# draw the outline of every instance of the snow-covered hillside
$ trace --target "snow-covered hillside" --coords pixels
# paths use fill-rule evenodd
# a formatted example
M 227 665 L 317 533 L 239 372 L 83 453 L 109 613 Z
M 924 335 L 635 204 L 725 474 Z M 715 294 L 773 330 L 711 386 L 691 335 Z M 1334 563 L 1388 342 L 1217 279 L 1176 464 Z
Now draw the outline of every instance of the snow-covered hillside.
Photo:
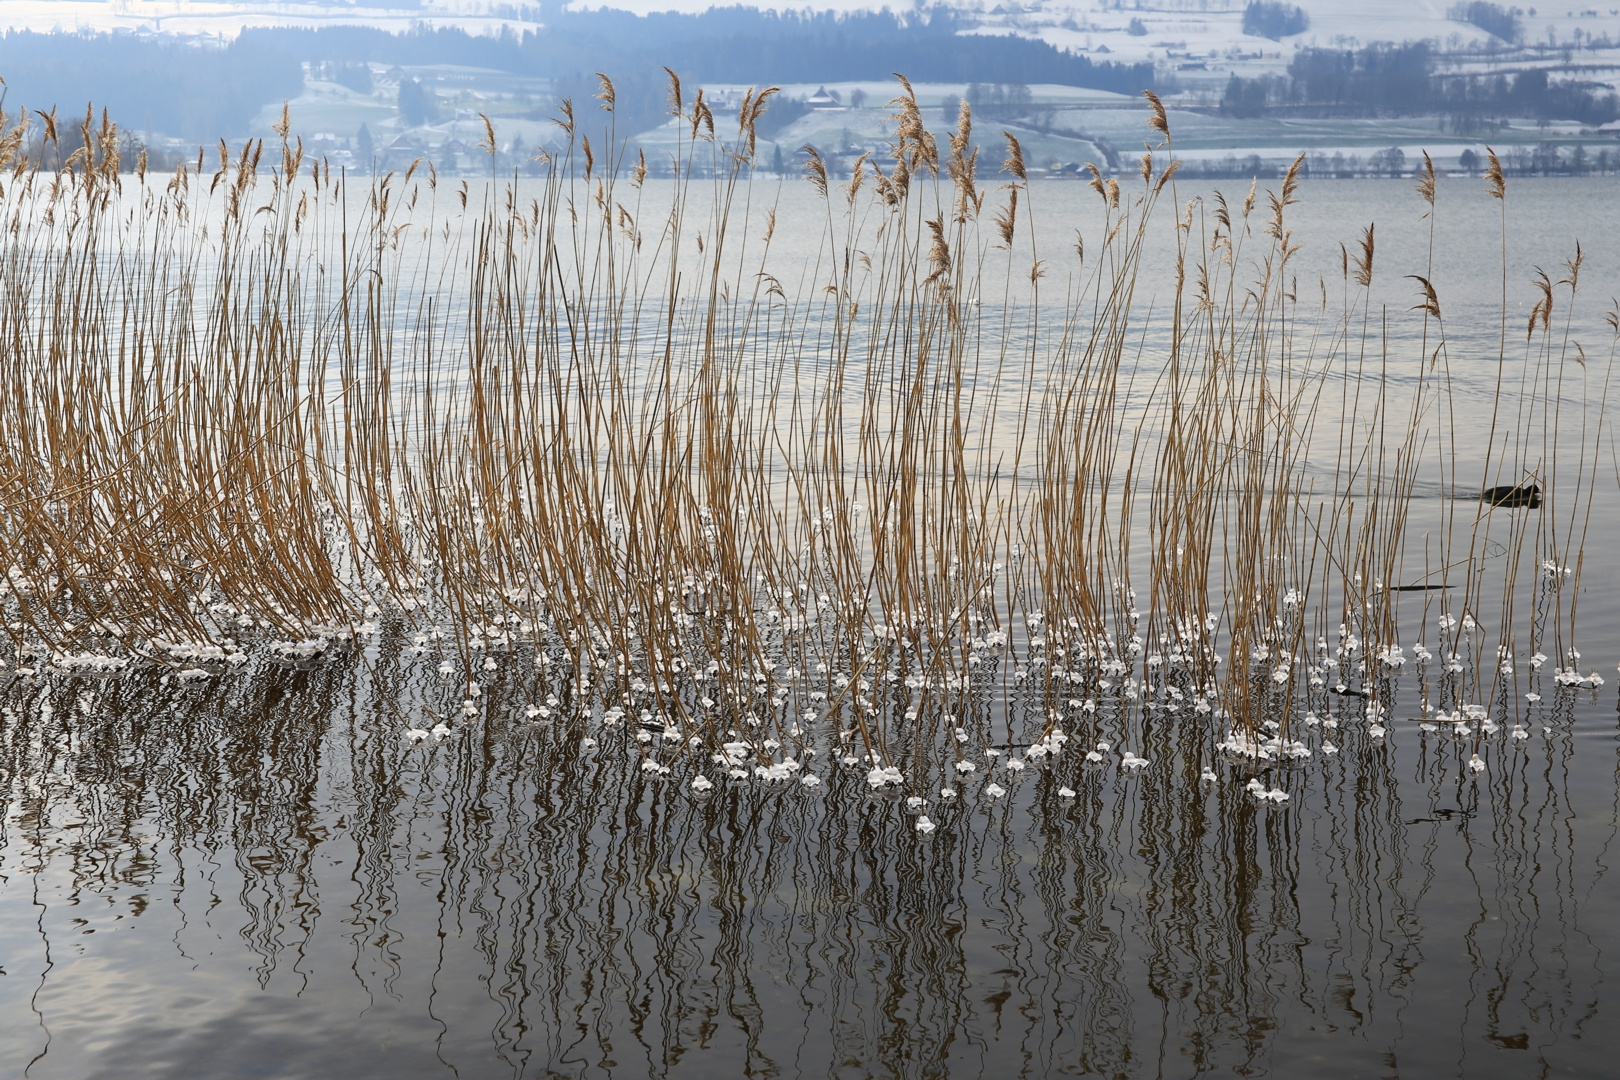
M 1301 48 L 1355 49 L 1381 42 L 1427 41 L 1435 75 L 1501 75 L 1504 84 L 1530 68 L 1546 68 L 1555 82 L 1576 81 L 1602 94 L 1620 83 L 1620 7 L 1586 7 L 1570 2 L 1518 11 L 1521 38 L 1516 48 L 1472 25 L 1446 17 L 1455 0 L 1296 0 L 1309 18 L 1303 31 L 1276 39 L 1245 34 L 1243 0 L 984 0 L 956 3 L 966 34 L 1025 36 L 1101 62 L 1152 63 L 1158 88 L 1177 110 L 1177 146 L 1190 162 L 1248 158 L 1274 165 L 1305 149 L 1331 163 L 1339 153 L 1351 162 L 1396 149 L 1413 159 L 1426 147 L 1449 161 L 1482 149 L 1487 135 L 1497 146 L 1590 145 L 1590 154 L 1610 153 L 1614 123 L 1569 122 L 1556 113 L 1476 111 L 1456 118 L 1438 110 L 1418 117 L 1398 108 L 1344 117 L 1299 109 L 1245 110 L 1221 106 L 1230 79 L 1283 74 Z M 555 70 L 524 71 L 533 84 L 513 89 L 514 72 L 456 69 L 408 59 L 373 65 L 374 86 L 357 91 L 328 82 L 306 63 L 304 91 L 292 104 L 302 129 L 327 133 L 333 145 L 351 140 L 361 126 L 401 153 L 482 139 L 482 114 L 491 115 L 504 141 L 533 145 L 551 128 L 536 102 L 546 100 Z M 130 32 L 228 41 L 250 27 L 364 26 L 390 31 L 450 27 L 474 34 L 544 31 L 546 15 L 537 0 L 422 0 L 419 6 L 395 9 L 350 3 L 232 3 L 201 0 L 0 0 L 0 29 Z M 1041 154 L 1057 163 L 1113 156 L 1141 140 L 1140 99 L 1093 90 L 1081 92 L 1030 77 L 1034 114 L 1010 119 Z M 880 143 L 889 84 L 842 82 L 810 72 L 816 81 L 788 89 L 787 96 L 806 97 L 823 86 L 842 91 L 851 106 L 809 114 L 779 136 L 788 153 L 805 142 L 857 151 Z M 572 9 L 702 12 L 711 0 L 583 0 Z M 401 79 L 418 80 L 442 107 L 430 120 L 407 122 L 397 106 Z M 920 99 L 941 124 L 971 88 L 965 84 L 919 81 Z M 883 10 L 883 0 L 821 0 L 816 11 Z M 267 99 L 255 129 L 263 134 L 280 114 L 281 101 Z M 804 11 L 798 0 L 757 0 L 759 8 Z M 643 141 L 656 146 L 660 132 L 649 127 Z M 1020 83 L 1019 71 L 989 77 Z
M 1175 60 L 1187 56 L 1269 53 L 1283 56 L 1299 46 L 1352 47 L 1376 41 L 1430 40 L 1452 49 L 1491 41 L 1489 33 L 1445 17 L 1452 0 L 1296 0 L 1311 21 L 1307 31 L 1274 41 L 1242 33 L 1243 3 L 1232 0 L 1010 0 L 1003 1 L 948 4 L 980 24 L 980 32 L 1025 34 L 1075 51 L 1100 52 L 1121 60 Z M 342 3 L 213 2 L 209 0 L 0 0 L 0 29 L 127 30 L 232 36 L 245 27 L 271 25 L 363 25 L 402 30 L 417 25 L 461 27 L 471 32 L 498 32 L 501 27 L 532 28 L 541 23 L 538 5 L 512 0 L 431 0 L 400 8 Z M 1530 8 L 1520 16 L 1526 42 L 1568 44 L 1605 34 L 1620 44 L 1620 7 L 1557 0 L 1547 8 Z M 700 12 L 713 6 L 710 0 L 586 0 L 570 5 L 575 10 L 609 7 L 641 13 L 660 11 Z M 749 5 L 769 10 L 855 11 L 894 8 L 884 0 L 824 0 L 808 5 L 792 0 L 757 0 Z
M 539 25 L 538 8 L 521 2 L 501 3 L 490 0 L 424 0 L 417 6 L 395 8 L 347 3 L 217 2 L 213 0 L 0 0 L 0 30 L 131 32 L 184 36 L 211 36 L 230 40 L 249 27 L 284 26 L 300 27 L 359 26 L 403 32 L 419 26 L 431 28 L 457 28 L 473 34 L 495 34 L 508 27 L 515 30 L 534 29 Z
M 1305 31 L 1275 39 L 1244 34 L 1241 0 L 966 0 L 951 5 L 965 16 L 966 33 L 1021 35 L 1100 60 L 1154 63 L 1161 86 L 1190 100 L 1217 100 L 1231 75 L 1252 77 L 1283 73 L 1296 50 L 1309 47 L 1351 49 L 1377 42 L 1428 41 L 1452 70 L 1516 71 L 1527 65 L 1554 66 L 1599 83 L 1620 81 L 1620 7 L 1615 0 L 1599 0 L 1596 7 L 1570 0 L 1553 0 L 1550 8 L 1516 8 L 1526 49 L 1503 52 L 1504 43 L 1471 24 L 1446 18 L 1455 0 L 1297 0 L 1310 21 Z M 457 28 L 473 34 L 533 31 L 545 26 L 541 6 L 521 0 L 421 0 L 417 6 L 391 8 L 350 3 L 217 2 L 213 0 L 0 0 L 0 29 L 125 31 L 230 39 L 249 26 L 368 26 L 398 32 L 417 27 Z M 712 0 L 575 0 L 573 11 L 608 7 L 644 14 L 657 11 L 704 12 Z M 823 0 L 808 6 L 793 0 L 754 0 L 753 6 L 779 10 L 862 11 L 892 7 L 883 0 Z

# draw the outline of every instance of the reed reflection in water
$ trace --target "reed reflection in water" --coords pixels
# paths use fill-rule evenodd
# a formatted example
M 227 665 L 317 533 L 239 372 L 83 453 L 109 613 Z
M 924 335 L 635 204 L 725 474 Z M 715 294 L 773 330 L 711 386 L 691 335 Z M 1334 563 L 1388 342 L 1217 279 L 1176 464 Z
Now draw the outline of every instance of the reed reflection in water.
M 1602 973 L 1618 915 L 1606 875 L 1615 837 L 1617 728 L 1608 695 L 1562 690 L 1529 741 L 1471 772 L 1470 741 L 1403 723 L 1381 742 L 1347 725 L 1339 759 L 1277 776 L 1292 796 L 1284 805 L 1251 798 L 1238 783 L 1197 784 L 1197 763 L 1163 738 L 1141 744 L 1156 766 L 1136 774 L 1069 755 L 1005 778 L 1007 797 L 935 800 L 925 808 L 939 829 L 923 837 L 903 798 L 870 791 L 860 770 L 824 769 L 825 785 L 727 785 L 700 799 L 683 778 L 644 774 L 629 731 L 581 755 L 579 730 L 527 718 L 518 662 L 489 677 L 483 710 L 452 736 L 412 746 L 386 703 L 431 698 L 434 680 L 385 646 L 301 670 L 267 665 L 250 677 L 162 684 L 144 678 L 16 680 L 5 693 L 3 766 L 9 797 L 0 858 L 0 1062 L 28 1076 L 773 1076 L 1600 1075 L 1618 1047 Z

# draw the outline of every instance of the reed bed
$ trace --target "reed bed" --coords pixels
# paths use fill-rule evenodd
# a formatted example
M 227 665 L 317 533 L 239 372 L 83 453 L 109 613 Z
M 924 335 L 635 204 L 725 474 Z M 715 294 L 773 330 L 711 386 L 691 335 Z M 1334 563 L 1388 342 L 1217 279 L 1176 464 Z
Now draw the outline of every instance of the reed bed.
M 86 115 L 79 150 L 50 172 L 23 148 L 60 133 L 13 124 L 0 151 L 6 244 L 0 265 L 0 513 L 9 671 L 214 680 L 239 667 L 402 649 L 432 676 L 383 700 L 405 738 L 444 737 L 484 711 L 491 682 L 516 679 L 527 705 L 512 721 L 563 726 L 583 753 L 622 747 L 646 773 L 703 794 L 722 782 L 819 785 L 840 768 L 915 799 L 923 832 L 930 802 L 1000 793 L 1027 768 L 1174 768 L 1190 782 L 1231 777 L 1280 804 L 1285 767 L 1332 756 L 1341 718 L 1371 747 L 1397 718 L 1392 686 L 1410 659 L 1423 691 L 1402 717 L 1450 725 L 1480 758 L 1522 735 L 1523 696 L 1551 654 L 1556 688 L 1601 684 L 1577 667 L 1576 600 L 1592 506 L 1609 487 L 1595 469 L 1612 356 L 1587 356 L 1567 332 L 1582 256 L 1556 281 L 1544 276 L 1521 353 L 1504 309 L 1490 457 L 1461 461 L 1438 268 L 1414 277 L 1422 355 L 1391 357 L 1386 313 L 1372 310 L 1376 231 L 1345 252 L 1338 299 L 1296 282 L 1289 208 L 1299 197 L 1299 162 L 1272 191 L 1179 200 L 1167 113 L 1151 93 L 1139 175 L 1090 178 L 1106 219 L 1102 234 L 1047 251 L 1016 137 L 991 186 L 964 109 L 947 146 L 930 134 L 904 79 L 894 101 L 892 153 L 837 182 L 812 150 L 806 176 L 826 205 L 820 252 L 808 267 L 773 258 L 774 212 L 758 214 L 753 127 L 774 91 L 748 95 L 733 133 L 671 77 L 671 112 L 683 127 L 671 197 L 654 196 L 612 127 L 613 84 L 603 77 L 599 111 L 559 107 L 566 149 L 546 157 L 541 181 L 453 188 L 427 165 L 361 182 L 306 158 L 290 130 L 159 177 L 120 171 L 115 129 Z M 1454 496 L 1535 484 L 1534 509 L 1447 498 L 1412 552 L 1415 491 L 1432 481 Z M 1170 301 L 1144 311 L 1142 268 L 1168 214 L 1176 275 Z M 1563 412 L 1578 395 L 1600 403 L 1572 432 Z M 1419 188 L 1433 209 L 1437 178 L 1428 163 Z

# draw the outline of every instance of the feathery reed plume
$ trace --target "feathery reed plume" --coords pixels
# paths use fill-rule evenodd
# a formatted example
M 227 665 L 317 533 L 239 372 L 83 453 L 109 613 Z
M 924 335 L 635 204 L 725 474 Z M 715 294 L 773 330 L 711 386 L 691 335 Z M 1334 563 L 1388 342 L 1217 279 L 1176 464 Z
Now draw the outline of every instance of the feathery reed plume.
M 1170 137 L 1170 133 L 1166 110 L 1162 102 L 1156 93 L 1150 89 L 1146 89 L 1142 92 L 1149 102 L 1151 110 L 1150 114 L 1146 121 L 1148 126 L 1160 132 L 1168 143 Z
M 1487 191 L 1491 196 L 1500 200 L 1505 199 L 1505 181 L 1500 161 L 1493 148 L 1487 146 L 1487 152 L 1488 164 L 1486 173 Z
M 1423 294 L 1423 299 L 1421 303 L 1415 306 L 1410 310 L 1421 310 L 1436 319 L 1441 319 L 1441 313 L 1435 289 L 1429 279 L 1420 275 L 1410 274 L 1404 276 L 1419 283 Z
M 998 212 L 993 221 L 1002 242 L 1001 246 L 1010 250 L 1015 230 L 1018 199 L 1018 187 L 1014 185 L 1008 185 L 1008 202 L 1004 209 Z
M 824 163 L 815 147 L 807 144 L 802 148 L 806 155 L 806 160 L 804 166 L 805 177 L 822 197 L 827 197 L 829 189 L 827 170 Z
M 972 128 L 971 107 L 968 101 L 964 99 L 959 104 L 957 123 L 950 137 L 950 156 L 947 163 L 947 174 L 955 186 L 957 193 L 955 218 L 959 222 L 965 222 L 969 216 L 977 212 L 978 202 L 975 184 L 976 164 L 978 148 L 972 146 L 971 133 Z
M 1416 189 L 1425 202 L 1432 208 L 1435 202 L 1437 180 L 1438 176 L 1429 153 L 1423 150 L 1424 167 L 1419 171 L 1420 179 Z
M 1155 197 L 1161 192 L 1165 185 L 1171 181 L 1183 163 L 1179 158 L 1170 162 L 1168 166 L 1161 172 L 1154 188 Z
M 1284 174 L 1281 190 L 1280 202 L 1282 206 L 1292 205 L 1298 201 L 1296 197 L 1299 181 L 1299 173 L 1305 162 L 1306 155 L 1302 152 L 1294 160 Z
M 1584 253 L 1580 242 L 1576 241 L 1574 257 L 1565 261 L 1566 271 L 1566 277 L 1560 279 L 1559 284 L 1568 286 L 1572 296 L 1577 292 L 1581 267 L 1584 261 Z
M 1528 321 L 1527 334 L 1527 341 L 1534 335 L 1538 319 L 1544 332 L 1549 329 L 1553 306 L 1553 283 L 1542 269 L 1537 266 L 1532 283 L 1542 295 L 1541 299 L 1532 306 Z
M 870 155 L 864 152 L 857 159 L 851 170 L 851 179 L 845 187 L 846 197 L 846 202 L 849 206 L 853 206 L 864 182 L 866 165 Z
M 1009 131 L 1003 131 L 1003 135 L 1007 145 L 1007 156 L 1003 163 L 1002 169 L 1021 181 L 1027 181 L 1027 175 L 1022 148 L 1017 138 Z
M 1360 254 L 1355 260 L 1355 282 L 1363 288 L 1370 287 L 1372 279 L 1375 244 L 1375 224 L 1370 224 L 1365 228 L 1360 245 Z
M 928 258 L 931 271 L 924 280 L 925 285 L 947 281 L 951 268 L 951 257 L 943 220 L 937 217 L 925 220 L 931 238 Z
M 681 82 L 679 76 L 670 68 L 666 66 L 664 70 L 668 76 L 669 86 L 667 94 L 667 99 L 671 115 L 678 117 L 682 116 L 684 111 Z
M 747 94 L 743 106 L 739 112 L 739 132 L 746 146 L 744 155 L 747 160 L 752 161 L 757 152 L 757 124 L 759 119 L 768 109 L 769 99 L 780 92 L 780 87 L 770 86 L 756 94 L 751 87 Z
M 705 90 L 700 86 L 694 99 L 690 115 L 687 119 L 690 125 L 690 137 L 696 139 L 706 127 L 706 137 L 712 140 L 713 136 L 713 125 L 712 116 L 705 101 Z

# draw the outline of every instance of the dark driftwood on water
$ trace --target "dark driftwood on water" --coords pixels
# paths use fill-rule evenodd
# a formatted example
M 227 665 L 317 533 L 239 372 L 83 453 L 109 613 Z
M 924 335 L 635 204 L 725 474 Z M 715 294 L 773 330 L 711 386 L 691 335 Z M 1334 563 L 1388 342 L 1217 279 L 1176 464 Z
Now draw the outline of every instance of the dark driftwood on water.
M 1521 485 L 1503 485 L 1487 488 L 1480 494 L 1480 499 L 1494 507 L 1538 509 L 1541 503 L 1541 493 L 1538 485 L 1534 483 L 1526 483 Z

